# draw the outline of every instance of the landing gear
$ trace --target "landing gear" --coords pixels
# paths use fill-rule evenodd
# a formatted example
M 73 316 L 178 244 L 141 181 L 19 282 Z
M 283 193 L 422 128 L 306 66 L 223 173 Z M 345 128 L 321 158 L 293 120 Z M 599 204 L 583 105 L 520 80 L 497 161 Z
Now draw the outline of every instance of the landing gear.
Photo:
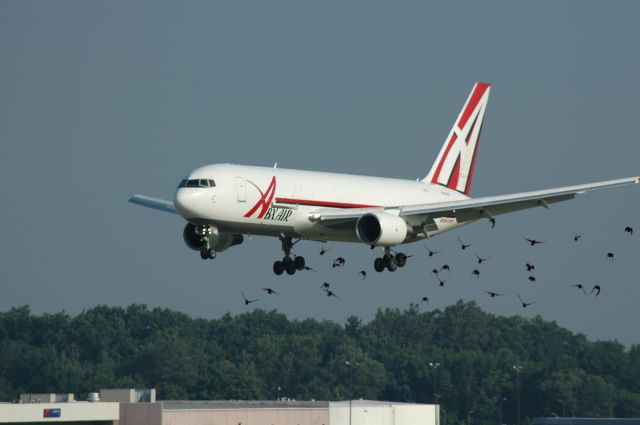
M 304 257 L 300 256 L 292 256 L 291 251 L 296 242 L 292 242 L 291 238 L 287 236 L 281 235 L 280 240 L 282 245 L 282 249 L 285 255 L 282 261 L 275 261 L 273 265 L 273 270 L 276 275 L 281 275 L 285 270 L 288 275 L 293 275 L 298 270 L 303 270 L 306 264 Z
M 280 261 L 276 261 L 273 265 L 273 270 L 276 275 L 281 275 L 284 271 L 285 268 L 283 263 Z
M 379 257 L 374 260 L 374 268 L 376 272 L 383 272 L 386 266 L 383 258 L 382 258 Z
M 399 267 L 404 267 L 407 260 L 407 256 L 403 253 L 397 253 L 393 255 L 389 247 L 385 247 L 385 252 L 383 257 L 379 257 L 374 260 L 374 268 L 376 272 L 382 272 L 385 268 L 392 272 L 396 270 Z
M 215 259 L 216 255 L 216 252 L 212 245 L 213 245 L 213 239 L 217 233 L 217 229 L 212 226 L 203 226 L 201 227 L 197 227 L 195 231 L 197 235 L 199 235 L 202 246 L 200 250 L 200 257 L 204 260 L 211 259 Z

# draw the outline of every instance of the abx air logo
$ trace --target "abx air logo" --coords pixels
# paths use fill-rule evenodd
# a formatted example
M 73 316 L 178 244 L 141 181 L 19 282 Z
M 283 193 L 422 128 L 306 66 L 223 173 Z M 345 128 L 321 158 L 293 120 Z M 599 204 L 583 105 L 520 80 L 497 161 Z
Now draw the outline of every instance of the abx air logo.
M 266 191 L 264 192 L 254 183 L 248 180 L 247 181 L 257 189 L 260 194 L 260 198 L 256 203 L 244 216 L 245 218 L 252 217 L 256 212 L 258 213 L 256 218 L 275 221 L 288 221 L 288 219 L 292 213 L 292 210 L 286 209 L 271 207 L 272 202 L 275 195 L 276 187 L 276 179 L 274 175 Z
M 448 137 L 448 142 L 442 149 L 436 161 L 436 167 L 431 182 L 445 186 L 463 193 L 468 194 L 472 177 L 482 123 L 489 95 L 489 83 L 478 83 L 474 88 L 450 133 Z

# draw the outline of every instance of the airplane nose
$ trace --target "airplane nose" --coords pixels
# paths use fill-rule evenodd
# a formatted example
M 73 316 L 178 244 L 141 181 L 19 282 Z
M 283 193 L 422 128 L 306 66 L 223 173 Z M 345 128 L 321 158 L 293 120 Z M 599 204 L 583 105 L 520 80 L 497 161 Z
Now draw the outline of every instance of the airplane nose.
M 176 191 L 173 202 L 176 209 L 181 216 L 185 218 L 195 218 L 195 213 L 194 209 L 195 205 L 196 195 L 192 189 L 186 188 L 178 188 Z

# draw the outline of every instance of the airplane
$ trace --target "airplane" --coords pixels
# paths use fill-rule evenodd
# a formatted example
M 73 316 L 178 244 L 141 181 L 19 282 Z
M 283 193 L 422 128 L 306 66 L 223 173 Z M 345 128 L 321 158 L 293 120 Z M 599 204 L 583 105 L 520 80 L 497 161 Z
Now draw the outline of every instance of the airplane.
M 243 234 L 279 237 L 284 257 L 273 264 L 274 274 L 292 274 L 305 268 L 305 257 L 292 255 L 293 246 L 301 240 L 354 242 L 382 248 L 384 254 L 373 261 L 376 272 L 393 271 L 405 265 L 407 256 L 393 247 L 434 236 L 484 218 L 495 224 L 495 216 L 540 206 L 547 208 L 554 203 L 573 199 L 577 195 L 594 189 L 615 187 L 640 182 L 640 176 L 520 193 L 474 198 L 469 197 L 475 167 L 481 129 L 490 91 L 490 83 L 478 82 L 474 86 L 430 170 L 422 179 L 410 180 L 279 168 L 228 164 L 207 165 L 193 171 L 181 181 L 174 195 L 173 202 L 141 195 L 133 195 L 128 202 L 146 207 L 180 215 L 187 221 L 182 235 L 188 248 L 199 251 L 202 259 L 214 259 L 217 253 L 243 242 Z

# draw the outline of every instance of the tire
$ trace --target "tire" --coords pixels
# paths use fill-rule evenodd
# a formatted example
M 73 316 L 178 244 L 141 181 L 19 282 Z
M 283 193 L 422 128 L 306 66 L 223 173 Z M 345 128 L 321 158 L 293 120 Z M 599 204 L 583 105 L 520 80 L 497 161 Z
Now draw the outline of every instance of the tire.
M 284 265 L 285 267 L 285 271 L 288 273 L 286 274 L 293 275 L 296 271 L 296 267 L 295 262 L 290 260 L 289 262 Z
M 384 271 L 385 267 L 385 263 L 383 259 L 379 257 L 374 260 L 374 268 L 376 272 L 380 272 Z
M 212 248 L 210 248 L 207 253 L 209 259 L 215 259 L 216 255 L 216 251 Z
M 398 267 L 398 264 L 395 257 L 391 256 L 388 256 L 386 264 L 387 268 L 390 272 L 394 272 Z
M 304 257 L 300 256 L 296 256 L 294 260 L 294 263 L 297 270 L 303 270 L 306 264 Z
M 397 253 L 395 258 L 397 263 L 398 267 L 404 267 L 406 263 L 407 259 L 406 255 L 403 253 Z
M 282 275 L 285 269 L 283 263 L 280 261 L 275 261 L 273 265 L 273 270 L 276 275 Z
M 200 251 L 200 255 L 201 259 L 205 260 L 209 258 L 208 252 L 206 248 L 202 248 Z

